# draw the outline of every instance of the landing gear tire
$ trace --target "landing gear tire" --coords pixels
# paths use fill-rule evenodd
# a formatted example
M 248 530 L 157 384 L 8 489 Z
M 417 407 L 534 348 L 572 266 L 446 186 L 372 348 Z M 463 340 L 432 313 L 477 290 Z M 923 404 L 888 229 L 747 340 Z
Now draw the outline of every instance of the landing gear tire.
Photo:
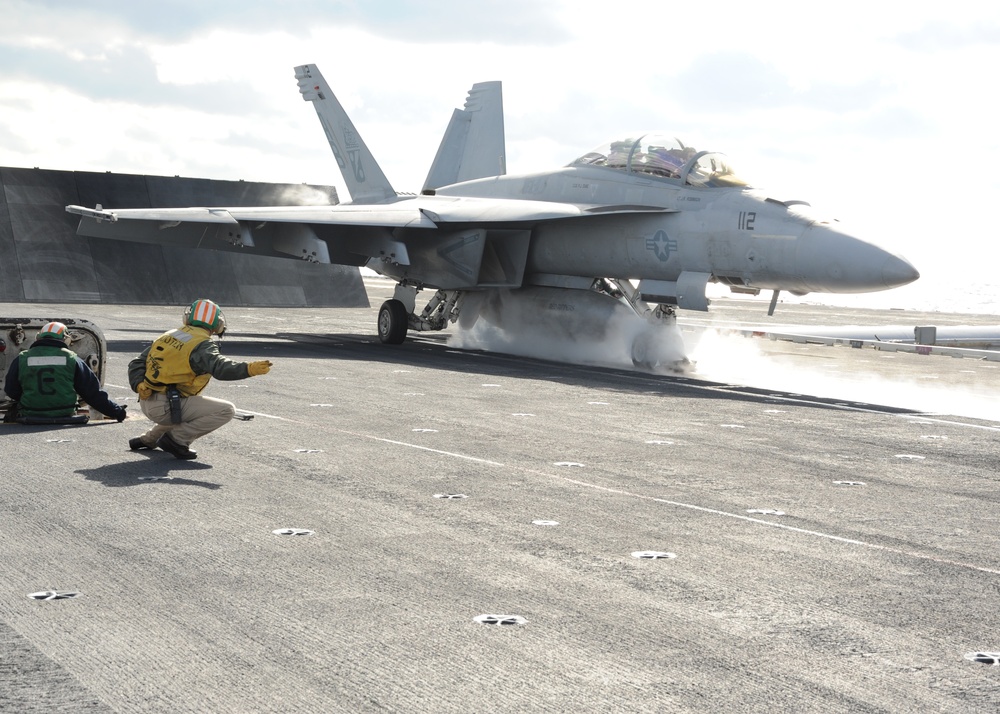
M 408 328 L 408 317 L 406 308 L 401 301 L 393 299 L 385 302 L 380 309 L 377 323 L 379 339 L 384 344 L 401 344 L 405 340 Z

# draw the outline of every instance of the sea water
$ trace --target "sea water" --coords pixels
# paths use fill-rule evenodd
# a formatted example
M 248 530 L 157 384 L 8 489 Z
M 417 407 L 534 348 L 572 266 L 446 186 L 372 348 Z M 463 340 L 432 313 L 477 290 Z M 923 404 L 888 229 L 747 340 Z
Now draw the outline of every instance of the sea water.
M 1000 283 L 981 280 L 941 277 L 922 277 L 915 282 L 905 286 L 878 292 L 859 294 L 833 294 L 813 293 L 803 296 L 796 296 L 782 292 L 779 298 L 780 302 L 796 304 L 812 304 L 878 310 L 895 310 L 980 315 L 994 315 L 1000 325 Z M 720 286 L 710 286 L 710 297 L 735 297 Z M 770 300 L 771 292 L 764 291 L 754 299 L 766 302 Z

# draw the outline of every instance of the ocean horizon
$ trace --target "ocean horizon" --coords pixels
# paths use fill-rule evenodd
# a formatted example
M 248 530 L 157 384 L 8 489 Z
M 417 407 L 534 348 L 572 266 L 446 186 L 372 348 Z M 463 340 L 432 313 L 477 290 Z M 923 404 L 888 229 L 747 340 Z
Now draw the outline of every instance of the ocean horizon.
M 992 315 L 1000 325 L 1000 283 L 994 282 L 927 278 L 923 277 L 909 285 L 879 292 L 859 294 L 833 294 L 811 293 L 800 297 L 784 293 L 779 298 L 778 313 L 781 303 L 809 304 L 867 309 L 896 313 L 900 311 L 932 312 L 951 314 Z M 770 292 L 763 292 L 754 299 L 768 303 L 770 298 Z M 729 293 L 716 295 L 725 298 Z

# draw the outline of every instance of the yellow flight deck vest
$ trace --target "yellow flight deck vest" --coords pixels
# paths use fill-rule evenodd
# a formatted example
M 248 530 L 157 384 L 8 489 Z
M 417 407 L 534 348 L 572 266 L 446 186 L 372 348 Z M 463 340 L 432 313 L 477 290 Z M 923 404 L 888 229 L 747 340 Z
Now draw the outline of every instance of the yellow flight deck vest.
M 190 357 L 195 348 L 210 337 L 205 329 L 191 326 L 184 326 L 163 334 L 151 345 L 146 362 L 145 380 L 155 392 L 164 392 L 169 385 L 176 385 L 181 395 L 186 397 L 195 395 L 201 392 L 211 379 L 211 374 L 195 375 L 190 366 Z

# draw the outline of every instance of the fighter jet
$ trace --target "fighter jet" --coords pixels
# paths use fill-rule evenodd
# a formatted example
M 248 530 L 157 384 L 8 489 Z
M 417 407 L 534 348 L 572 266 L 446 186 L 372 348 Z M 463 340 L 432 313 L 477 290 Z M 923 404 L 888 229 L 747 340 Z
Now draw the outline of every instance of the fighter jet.
M 525 175 L 507 175 L 501 83 L 475 83 L 462 109 L 455 109 L 420 195 L 398 193 L 391 185 L 340 103 L 315 65 L 301 65 L 294 70 L 303 99 L 313 104 L 350 194 L 351 202 L 331 206 L 113 209 L 66 206 L 68 212 L 80 215 L 79 235 L 243 251 L 370 268 L 397 282 L 393 298 L 382 304 L 376 325 L 382 343 L 402 344 L 409 330 L 441 330 L 460 319 L 464 327 L 482 318 L 504 330 L 524 321 L 546 321 L 556 329 L 602 335 L 606 324 L 624 313 L 642 318 L 655 330 L 674 323 L 678 309 L 707 311 L 706 285 L 718 282 L 741 294 L 772 290 L 771 315 L 782 290 L 801 296 L 810 292 L 857 293 L 882 290 L 910 283 L 920 276 L 907 260 L 842 230 L 837 221 L 815 216 L 804 201 L 779 199 L 749 185 L 723 154 L 698 149 L 668 132 L 624 134 L 582 154 L 561 169 Z M 648 333 L 631 333 L 633 363 L 650 368 L 664 362 Z M 417 312 L 417 296 L 423 290 L 434 291 L 425 308 Z

